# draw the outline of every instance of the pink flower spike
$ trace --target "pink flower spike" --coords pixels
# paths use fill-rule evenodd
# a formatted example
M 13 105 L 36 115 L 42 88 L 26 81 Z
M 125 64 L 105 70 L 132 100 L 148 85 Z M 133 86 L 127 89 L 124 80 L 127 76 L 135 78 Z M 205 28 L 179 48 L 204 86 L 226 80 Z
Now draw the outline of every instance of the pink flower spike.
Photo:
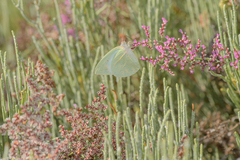
M 167 23 L 168 21 L 164 18 L 162 18 L 163 23 Z
M 203 71 L 206 67 L 210 70 L 215 70 L 218 72 L 223 71 L 223 65 L 227 63 L 225 60 L 231 57 L 232 53 L 235 58 L 235 62 L 229 65 L 236 67 L 240 58 L 240 51 L 234 50 L 233 54 L 228 48 L 224 48 L 224 46 L 220 43 L 220 39 L 219 34 L 215 37 L 215 40 L 211 50 L 212 52 L 211 56 L 207 58 L 206 55 L 206 46 L 201 44 L 201 40 L 199 38 L 196 45 L 193 45 L 191 41 L 185 32 L 181 29 L 178 30 L 181 34 L 181 38 L 170 37 L 163 32 L 166 28 L 166 24 L 168 21 L 163 17 L 161 27 L 158 32 L 160 36 L 165 40 L 161 42 L 161 46 L 157 40 L 153 39 L 154 46 L 150 46 L 148 43 L 150 40 L 149 26 L 142 26 L 147 37 L 148 38 L 140 41 L 141 42 L 136 42 L 138 46 L 148 47 L 150 49 L 154 49 L 158 51 L 158 55 L 154 59 L 150 58 L 141 58 L 141 59 L 153 64 L 154 66 L 157 62 L 164 63 L 161 67 L 171 74 L 173 74 L 170 68 L 171 65 L 181 68 L 181 71 L 190 66 L 189 71 L 194 74 L 194 69 L 198 64 Z M 225 51 L 226 54 L 220 55 L 220 51 Z M 198 52 L 201 59 L 196 60 Z M 179 50 L 182 50 L 183 54 L 178 55 Z M 214 67 L 210 65 L 217 63 L 218 64 Z
M 143 56 L 139 59 L 144 60 L 145 60 L 145 58 Z

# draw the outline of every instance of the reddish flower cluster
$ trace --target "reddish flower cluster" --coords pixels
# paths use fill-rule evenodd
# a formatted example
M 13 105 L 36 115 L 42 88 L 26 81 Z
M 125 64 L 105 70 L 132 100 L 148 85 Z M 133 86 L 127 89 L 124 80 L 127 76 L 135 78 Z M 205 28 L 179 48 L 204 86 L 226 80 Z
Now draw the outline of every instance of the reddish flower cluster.
M 107 106 L 106 106 L 100 102 L 106 99 L 105 92 L 106 86 L 102 85 L 98 94 L 99 97 L 95 97 L 93 101 L 92 100 L 92 105 L 87 105 L 86 108 L 88 111 L 88 113 L 83 113 L 82 108 L 76 107 L 72 110 L 67 111 L 63 110 L 59 111 L 61 115 L 64 115 L 71 126 L 71 130 L 67 130 L 61 124 L 60 129 L 62 138 L 57 138 L 57 152 L 60 159 L 92 159 L 96 158 L 99 159 L 103 159 L 104 141 L 104 137 L 103 132 L 108 132 L 108 127 L 107 123 L 108 117 L 105 117 L 103 111 L 107 110 Z M 115 135 L 114 134 L 116 128 L 115 123 L 112 124 L 113 132 L 113 148 L 116 149 Z M 121 138 L 121 144 L 124 148 L 123 141 L 123 132 L 120 132 Z M 122 150 L 123 155 L 125 154 L 123 148 Z
M 56 156 L 54 142 L 51 138 L 51 134 L 48 130 L 52 127 L 52 123 L 50 117 L 50 112 L 44 108 L 47 104 L 53 106 L 58 106 L 60 102 L 64 95 L 56 96 L 52 91 L 52 89 L 55 85 L 54 81 L 51 78 L 53 73 L 49 71 L 49 70 L 45 65 L 38 61 L 35 67 L 35 76 L 31 75 L 26 77 L 27 87 L 30 89 L 31 95 L 25 105 L 21 106 L 21 114 L 16 113 L 12 119 L 7 118 L 5 123 L 0 127 L 0 131 L 3 135 L 7 134 L 12 141 L 10 150 L 9 159 L 28 159 L 32 156 L 38 159 L 55 159 Z
M 194 73 L 194 67 L 200 65 L 202 70 L 207 66 L 209 71 L 215 71 L 219 73 L 223 70 L 223 66 L 227 61 L 230 57 L 230 52 L 228 48 L 224 49 L 222 43 L 221 45 L 218 34 L 212 48 L 212 54 L 210 58 L 206 58 L 206 46 L 199 44 L 202 42 L 198 39 L 198 44 L 194 47 L 191 42 L 186 35 L 186 33 L 181 30 L 178 31 L 182 34 L 182 39 L 176 39 L 173 37 L 165 36 L 166 40 L 165 42 L 159 42 L 156 40 L 150 40 L 149 33 L 149 27 L 142 26 L 145 31 L 147 38 L 149 39 L 145 39 L 141 42 L 133 41 L 132 48 L 133 49 L 138 46 L 142 45 L 143 47 L 147 46 L 150 49 L 154 49 L 147 43 L 153 43 L 154 47 L 159 53 L 160 55 L 154 59 L 142 56 L 140 59 L 144 61 L 147 61 L 151 63 L 155 66 L 157 62 L 161 63 L 161 69 L 167 70 L 170 74 L 174 75 L 170 68 L 170 62 L 175 67 L 180 65 L 182 71 L 189 64 L 190 73 Z M 160 36 L 163 37 L 164 30 L 167 22 L 164 18 L 162 18 L 163 22 L 162 27 L 159 31 Z M 233 63 L 231 65 L 237 68 L 238 59 L 240 54 L 236 51 L 234 53 L 237 60 Z M 178 56 L 179 50 L 181 50 L 184 52 L 184 56 Z M 221 54 L 220 55 L 221 51 L 224 51 L 225 55 Z M 201 54 L 201 56 L 197 55 Z
M 75 105 L 73 109 L 69 110 L 62 110 L 58 109 L 60 102 L 63 98 L 64 94 L 57 96 L 53 93 L 53 87 L 55 87 L 54 81 L 52 80 L 53 72 L 50 72 L 47 66 L 38 61 L 35 67 L 35 75 L 30 75 L 26 77 L 26 82 L 31 94 L 24 106 L 21 106 L 21 114 L 16 113 L 11 120 L 10 118 L 5 119 L 6 123 L 0 126 L 0 132 L 4 135 L 8 135 L 12 142 L 9 154 L 9 159 L 29 159 L 32 157 L 36 159 L 86 159 L 103 158 L 104 137 L 103 132 L 108 133 L 108 117 L 105 117 L 104 112 L 108 107 L 102 103 L 100 103 L 106 99 L 105 91 L 106 87 L 102 84 L 98 95 L 99 96 L 92 101 L 92 105 L 87 105 L 85 108 L 89 111 L 85 113 L 81 109 Z M 71 127 L 67 129 L 62 125 L 58 126 L 60 127 L 61 138 L 56 138 L 56 141 L 53 141 L 49 130 L 51 130 L 52 124 L 50 116 L 50 112 L 46 107 L 47 105 L 51 106 L 56 116 L 62 115 L 71 126 Z M 116 140 L 115 142 L 116 123 L 112 122 L 112 142 L 114 151 L 116 151 Z M 123 136 L 123 132 L 120 132 L 120 144 L 122 148 L 122 158 L 125 159 L 125 154 Z

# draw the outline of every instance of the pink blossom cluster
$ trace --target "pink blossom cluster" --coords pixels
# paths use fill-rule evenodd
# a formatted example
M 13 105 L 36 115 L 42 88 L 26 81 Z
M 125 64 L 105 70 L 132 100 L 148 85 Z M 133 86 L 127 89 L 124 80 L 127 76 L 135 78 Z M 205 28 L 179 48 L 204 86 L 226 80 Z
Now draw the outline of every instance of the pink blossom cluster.
M 105 117 L 103 111 L 107 110 L 107 106 L 100 102 L 106 99 L 105 91 L 105 87 L 102 83 L 97 99 L 96 96 L 92 102 L 92 105 L 88 105 L 85 107 L 88 111 L 88 113 L 84 113 L 81 108 L 80 108 L 75 105 L 75 108 L 71 110 L 63 110 L 59 111 L 59 114 L 65 116 L 67 121 L 71 126 L 71 130 L 65 129 L 65 127 L 61 125 L 60 128 L 61 138 L 57 138 L 57 152 L 60 159 L 85 159 L 83 160 L 92 159 L 103 159 L 104 141 L 104 132 L 108 133 L 108 125 L 107 123 L 108 117 Z M 113 131 L 112 135 L 113 135 L 112 141 L 113 143 L 113 147 L 116 151 L 115 133 L 116 127 L 116 123 L 113 123 L 112 126 Z M 123 159 L 125 154 L 124 147 L 123 136 L 123 132 L 120 132 L 120 136 L 121 142 Z M 90 126 L 90 119 L 93 122 Z
M 63 25 L 67 25 L 65 24 L 70 23 L 73 21 L 70 19 L 70 17 L 72 13 L 70 12 L 72 12 L 71 9 L 71 4 L 70 0 L 65 0 L 64 4 L 65 6 L 64 11 L 63 9 L 64 13 L 65 14 L 61 14 L 61 17 Z
M 150 38 L 150 34 L 148 30 L 149 30 L 149 26 L 146 27 L 144 24 L 142 27 L 145 31 L 145 35 L 146 34 L 148 38 Z
M 238 51 L 235 49 L 234 48 L 234 53 L 235 61 L 230 63 L 231 66 L 234 66 L 235 69 L 238 69 L 238 63 L 240 59 L 240 51 Z
M 164 32 L 166 27 L 166 23 L 169 22 L 164 18 L 162 18 L 163 21 L 162 28 L 159 29 L 159 33 L 163 38 L 163 34 Z
M 220 43 L 219 34 L 216 37 L 212 49 L 212 55 L 207 58 L 206 55 L 206 47 L 203 45 L 201 45 L 201 40 L 198 40 L 198 44 L 194 46 L 188 38 L 185 31 L 184 33 L 180 28 L 179 32 L 182 34 L 182 38 L 177 39 L 173 37 L 165 36 L 166 41 L 163 42 L 155 40 L 150 40 L 149 34 L 149 27 L 142 26 L 146 33 L 147 39 L 142 40 L 142 42 L 137 42 L 137 40 L 133 40 L 132 49 L 133 49 L 139 46 L 145 47 L 146 45 L 150 49 L 155 49 L 159 52 L 159 56 L 155 58 L 149 57 L 143 57 L 143 56 L 139 59 L 152 63 L 154 67 L 158 62 L 161 66 L 161 70 L 162 68 L 171 74 L 174 75 L 174 74 L 170 68 L 170 66 L 176 67 L 180 65 L 181 70 L 184 70 L 189 65 L 190 73 L 194 73 L 194 69 L 198 64 L 203 71 L 206 66 L 209 71 L 215 71 L 219 73 L 223 71 L 223 66 L 227 61 L 230 57 L 230 52 L 228 48 L 224 48 L 222 44 Z M 163 21 L 162 28 L 159 29 L 159 33 L 162 38 L 166 27 L 167 22 L 164 17 L 162 19 Z M 238 58 L 239 53 L 235 50 L 234 55 L 237 60 L 233 63 L 231 65 L 237 68 Z M 180 51 L 182 51 L 183 55 L 179 55 Z M 152 43 L 154 47 L 151 47 L 150 43 Z M 221 54 L 221 52 L 225 52 Z
M 71 4 L 70 0 L 65 0 L 64 4 L 65 6 L 62 14 L 61 15 L 62 24 L 65 26 L 69 24 L 69 26 L 72 22 L 71 16 L 72 16 Z M 75 37 L 75 32 L 74 28 L 68 28 L 67 31 L 67 35 L 70 36 Z M 56 25 L 55 28 L 57 29 Z
M 63 25 L 64 25 L 71 22 L 71 20 L 68 15 L 64 14 L 61 14 L 61 17 Z
M 49 110 L 45 110 L 46 105 L 54 106 L 58 106 L 64 95 L 57 96 L 53 93 L 52 89 L 55 85 L 54 81 L 51 78 L 52 74 L 46 66 L 39 61 L 35 67 L 35 76 L 31 75 L 26 77 L 27 86 L 31 93 L 29 100 L 25 104 L 21 106 L 21 113 L 16 113 L 12 119 L 8 118 L 4 121 L 6 121 L 0 128 L 0 133 L 4 135 L 8 135 L 11 140 L 11 147 L 9 153 L 9 159 L 30 159 L 31 156 L 37 159 L 56 159 L 57 155 L 55 152 L 55 147 L 53 139 L 52 141 L 51 133 L 47 130 L 51 130 L 52 124 L 50 117 L 50 113 Z

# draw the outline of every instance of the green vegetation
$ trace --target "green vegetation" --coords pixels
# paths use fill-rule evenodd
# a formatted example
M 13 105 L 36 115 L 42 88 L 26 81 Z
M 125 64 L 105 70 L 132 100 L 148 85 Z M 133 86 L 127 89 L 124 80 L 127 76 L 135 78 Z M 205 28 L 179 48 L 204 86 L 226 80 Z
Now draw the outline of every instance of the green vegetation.
M 124 1 L 62 0 L 45 1 L 37 0 L 16 1 L 0 0 L 0 22 L 1 100 L 0 122 L 1 120 L 0 156 L 15 159 L 25 156 L 35 159 L 44 158 L 81 159 L 176 159 L 235 159 L 240 156 L 239 120 L 240 116 L 240 80 L 238 64 L 238 54 L 240 41 L 237 12 L 239 11 L 238 2 L 232 3 L 227 0 L 206 0 L 202 1 L 192 0 L 128 0 Z M 206 62 L 210 60 L 214 46 L 221 57 L 229 53 L 230 57 L 222 61 L 218 58 L 214 61 L 215 67 L 219 64 L 223 64 L 221 74 L 206 68 L 202 72 L 200 66 L 195 66 L 193 75 L 187 65 L 183 71 L 178 67 L 169 66 L 175 77 L 164 70 L 160 70 L 162 63 L 157 63 L 155 67 L 150 63 L 140 60 L 141 56 L 155 59 L 160 54 L 154 47 L 154 40 L 162 44 L 166 40 L 165 35 L 177 39 L 182 37 L 181 29 L 185 32 L 194 47 L 201 39 L 201 44 L 206 46 Z M 149 47 L 137 47 L 132 51 L 139 59 L 141 69 L 131 77 L 122 78 L 111 76 L 95 75 L 95 68 L 100 60 L 108 51 L 117 46 L 123 41 L 129 41 L 131 45 L 135 39 L 139 42 L 149 39 Z M 49 150 L 38 153 L 35 148 L 40 150 L 41 146 L 36 145 L 33 140 L 28 140 L 30 133 Z M 165 28 L 164 37 L 159 34 L 163 17 L 168 21 Z M 180 48 L 176 53 L 183 57 L 187 47 Z M 143 25 L 149 26 L 149 38 L 146 35 L 146 29 L 142 29 Z M 197 52 L 199 60 L 203 49 Z M 219 43 L 216 41 L 217 33 L 219 33 Z M 213 45 L 222 44 L 223 49 L 219 47 Z M 34 148 L 26 148 L 27 143 Z M 99 144 L 98 149 L 91 144 Z M 46 136 L 42 137 L 39 133 Z

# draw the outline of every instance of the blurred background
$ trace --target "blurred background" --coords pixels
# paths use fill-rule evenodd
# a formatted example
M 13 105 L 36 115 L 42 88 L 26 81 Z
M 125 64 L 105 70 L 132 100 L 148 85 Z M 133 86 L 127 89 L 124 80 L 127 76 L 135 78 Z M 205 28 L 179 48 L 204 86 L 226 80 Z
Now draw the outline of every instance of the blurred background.
M 44 1 L 36 8 L 37 1 L 29 0 L 23 0 L 21 4 L 22 11 L 27 18 L 32 21 L 36 21 L 40 29 L 37 29 L 36 24 L 32 23 L 22 16 L 16 6 L 9 0 L 0 0 L 0 50 L 7 52 L 7 65 L 13 72 L 16 66 L 16 59 L 11 31 L 13 30 L 16 36 L 19 49 L 24 60 L 27 60 L 29 56 L 35 62 L 39 57 L 52 69 L 54 69 L 57 75 L 56 78 L 58 86 L 56 90 L 57 93 L 66 93 L 66 98 L 61 106 L 72 106 L 73 102 L 83 106 L 88 104 L 90 98 L 95 94 L 94 92 L 103 81 L 100 77 L 92 77 L 91 70 L 94 66 L 94 61 L 98 62 L 101 56 L 114 47 L 118 46 L 123 40 L 132 42 L 135 38 L 139 41 L 147 38 L 141 26 L 145 25 L 150 27 L 151 39 L 161 39 L 157 32 L 161 26 L 163 17 L 168 21 L 166 28 L 165 35 L 177 38 L 181 38 L 180 29 L 187 33 L 188 38 L 196 45 L 199 38 L 202 44 L 207 46 L 207 55 L 210 56 L 213 40 L 218 32 L 217 12 L 219 12 L 219 19 L 224 32 L 226 31 L 224 21 L 222 9 L 224 3 L 229 8 L 232 6 L 230 0 L 147 0 L 101 0 L 97 1 L 83 0 L 57 0 L 59 10 L 58 14 L 54 1 Z M 190 112 L 194 103 L 196 114 L 196 120 L 200 123 L 200 131 L 202 139 L 207 134 L 207 130 L 216 127 L 216 122 L 224 122 L 225 120 L 235 118 L 234 107 L 226 92 L 226 85 L 222 80 L 212 76 L 207 70 L 203 71 L 196 67 L 194 74 L 190 74 L 188 67 L 183 71 L 176 67 L 171 68 L 175 74 L 175 77 L 161 70 L 158 64 L 154 69 L 154 84 L 159 90 L 157 101 L 158 109 L 159 114 L 163 112 L 162 106 L 163 102 L 163 78 L 165 77 L 168 85 L 175 89 L 176 83 L 184 86 L 187 100 L 188 108 Z M 146 68 L 144 84 L 150 88 L 148 76 L 149 72 L 147 63 L 141 61 L 141 70 L 131 77 L 131 83 L 127 78 L 123 79 L 122 86 L 123 90 L 116 92 L 126 97 L 127 105 L 131 107 L 133 112 L 139 110 L 139 97 L 138 93 L 142 67 Z M 205 140 L 205 148 L 216 144 L 224 154 L 238 154 L 234 147 L 230 149 L 229 148 L 235 141 L 231 141 L 231 135 L 221 142 L 209 139 Z M 155 57 L 158 55 L 156 51 L 150 50 L 147 48 L 139 47 L 134 50 L 135 55 L 140 58 L 142 56 Z M 148 99 L 150 90 L 145 87 L 144 92 L 143 101 L 147 110 Z M 118 88 L 117 79 L 110 77 L 110 81 L 108 81 L 110 88 Z M 68 52 L 64 49 L 69 45 L 72 58 L 72 62 L 64 55 Z M 49 42 L 56 54 L 52 55 L 47 44 L 43 37 L 44 36 Z M 72 63 L 74 69 L 68 71 L 64 65 Z M 71 83 L 66 78 L 66 74 L 76 78 Z M 239 11 L 239 1 L 236 0 L 237 14 Z M 98 49 L 102 45 L 101 54 L 97 55 Z M 232 121 L 227 127 L 230 127 L 236 122 Z M 81 92 L 75 91 L 73 87 L 77 87 Z M 59 24 L 59 17 L 61 17 L 62 24 Z M 64 37 L 69 43 L 63 42 Z M 81 95 L 81 102 L 77 99 Z M 126 103 L 119 102 L 119 106 Z M 75 6 L 71 5 L 73 1 Z M 209 153 L 213 150 L 207 150 Z M 62 34 L 66 32 L 66 36 Z M 113 97 L 110 92 L 110 97 Z M 239 23 L 239 17 L 237 17 Z

